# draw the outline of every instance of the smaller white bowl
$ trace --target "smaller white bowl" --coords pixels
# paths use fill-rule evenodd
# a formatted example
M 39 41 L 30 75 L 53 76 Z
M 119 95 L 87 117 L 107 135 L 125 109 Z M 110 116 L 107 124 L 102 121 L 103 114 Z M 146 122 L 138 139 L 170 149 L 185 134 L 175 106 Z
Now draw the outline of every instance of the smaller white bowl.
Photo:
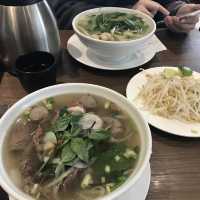
M 145 45 L 154 33 L 156 29 L 156 25 L 154 20 L 152 18 L 145 14 L 139 11 L 131 9 L 116 7 L 100 7 L 102 8 L 97 8 L 84 11 L 79 14 L 74 18 L 72 23 L 73 29 L 78 36 L 82 43 L 84 44 L 94 53 L 101 59 L 105 61 L 117 62 L 123 60 L 128 57 L 131 53 L 132 54 L 138 50 L 136 49 L 141 49 L 145 47 Z M 145 20 L 150 27 L 150 32 L 143 36 L 143 37 L 131 40 L 123 41 L 105 41 L 93 38 L 86 35 L 79 31 L 77 27 L 77 24 L 80 18 L 84 17 L 83 16 L 100 13 L 122 12 L 127 13 L 134 14 L 140 17 Z

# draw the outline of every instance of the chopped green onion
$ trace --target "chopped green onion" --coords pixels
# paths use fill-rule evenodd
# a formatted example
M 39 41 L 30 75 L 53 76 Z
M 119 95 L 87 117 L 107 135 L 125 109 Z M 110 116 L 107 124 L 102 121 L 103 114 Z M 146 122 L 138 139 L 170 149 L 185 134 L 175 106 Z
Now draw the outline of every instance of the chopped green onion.
M 107 109 L 110 107 L 111 103 L 108 101 L 106 101 L 104 105 L 104 108 Z
M 93 180 L 91 174 L 86 174 L 83 179 L 81 183 L 81 188 L 84 189 L 88 187 L 89 185 L 93 184 Z
M 106 173 L 110 173 L 111 171 L 111 167 L 108 165 L 105 166 L 105 171 Z
M 106 181 L 106 178 L 105 177 L 101 177 L 101 182 L 103 185 Z
M 116 162 L 119 162 L 120 158 L 121 159 L 119 155 L 116 155 L 114 158 Z
M 126 149 L 125 153 L 123 154 L 125 158 L 129 159 L 132 158 L 136 159 L 137 158 L 137 154 L 132 150 L 130 149 Z
M 30 109 L 28 109 L 24 111 L 24 115 L 29 117 L 30 113 Z
M 108 193 L 112 192 L 112 188 L 114 185 L 114 183 L 110 183 L 106 184 L 105 188 L 106 186 L 106 190 Z

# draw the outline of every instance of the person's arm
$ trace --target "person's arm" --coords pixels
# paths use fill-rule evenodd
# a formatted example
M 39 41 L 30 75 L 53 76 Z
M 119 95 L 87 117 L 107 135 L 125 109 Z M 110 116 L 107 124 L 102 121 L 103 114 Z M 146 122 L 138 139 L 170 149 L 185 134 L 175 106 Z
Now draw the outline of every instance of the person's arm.
M 97 6 L 93 4 L 89 4 L 85 1 L 77 0 L 47 0 L 56 18 L 59 29 L 71 29 L 72 27 L 72 23 L 71 25 L 74 16 L 82 11 L 92 8 L 94 8 Z
M 168 28 L 172 31 L 182 33 L 187 33 L 194 29 L 196 24 L 199 20 L 199 19 L 198 15 L 194 16 L 186 17 L 180 17 L 182 16 L 189 13 L 193 12 L 197 10 L 200 10 L 200 5 L 198 4 L 191 4 L 189 0 L 180 0 L 174 1 L 170 0 L 166 0 L 166 6 L 170 12 L 170 16 L 165 17 L 165 23 Z M 161 1 L 163 0 L 159 0 Z M 164 3 L 164 0 L 163 1 Z
M 74 17 L 76 15 L 79 13 L 88 9 L 104 6 L 115 6 L 120 7 L 118 6 L 125 7 L 131 5 L 132 5 L 138 0 L 47 0 L 54 13 L 58 23 L 59 29 L 70 29 L 72 28 L 72 24 L 71 24 Z
M 164 6 L 157 2 L 152 0 L 139 0 L 132 8 L 140 11 L 152 17 L 152 18 L 158 13 L 160 13 L 165 16 L 169 15 L 169 12 Z
M 170 15 L 176 15 L 176 13 L 180 7 L 181 7 L 187 3 L 191 3 L 190 2 L 189 0 L 157 0 L 155 1 L 159 3 L 168 9 L 170 13 Z

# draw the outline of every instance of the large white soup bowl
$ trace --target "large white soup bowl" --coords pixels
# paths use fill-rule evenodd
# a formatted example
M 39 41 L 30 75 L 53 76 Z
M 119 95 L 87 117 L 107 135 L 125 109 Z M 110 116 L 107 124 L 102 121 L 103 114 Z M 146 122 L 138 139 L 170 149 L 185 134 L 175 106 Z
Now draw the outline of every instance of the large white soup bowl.
M 43 100 L 49 97 L 53 97 L 64 94 L 90 94 L 100 96 L 105 98 L 111 101 L 117 105 L 129 115 L 136 125 L 138 130 L 141 146 L 140 151 L 139 158 L 133 173 L 124 184 L 113 192 L 99 199 L 102 200 L 123 200 L 123 194 L 131 189 L 136 185 L 137 181 L 143 177 L 145 170 L 148 166 L 152 148 L 151 133 L 148 125 L 138 111 L 125 97 L 118 93 L 110 89 L 100 86 L 82 83 L 71 83 L 67 84 L 62 84 L 49 87 L 42 89 L 30 94 L 23 98 L 12 106 L 3 116 L 0 120 L 0 184 L 3 189 L 12 197 L 17 200 L 33 200 L 33 198 L 28 195 L 16 186 L 9 175 L 9 169 L 6 168 L 5 158 L 6 156 L 5 152 L 6 150 L 6 142 L 10 127 L 12 126 L 15 121 L 26 109 Z

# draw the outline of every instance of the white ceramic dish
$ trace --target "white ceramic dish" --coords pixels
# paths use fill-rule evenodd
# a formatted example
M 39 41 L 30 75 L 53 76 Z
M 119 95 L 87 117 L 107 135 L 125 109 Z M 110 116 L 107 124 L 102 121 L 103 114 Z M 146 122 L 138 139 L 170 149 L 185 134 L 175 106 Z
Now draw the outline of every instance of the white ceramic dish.
M 0 180 L 0 184 L 5 191 L 11 196 L 18 200 L 32 200 L 34 199 L 24 193 L 14 185 L 8 174 L 10 172 L 6 171 L 4 160 L 4 154 L 5 142 L 6 136 L 10 127 L 19 115 L 25 110 L 29 107 L 46 98 L 63 94 L 67 94 L 88 93 L 106 98 L 110 100 L 119 106 L 123 110 L 133 119 L 137 126 L 140 136 L 141 143 L 140 156 L 138 160 L 137 164 L 133 173 L 126 182 L 119 188 L 105 197 L 99 198 L 99 200 L 123 200 L 124 194 L 130 191 L 134 187 L 138 180 L 145 176 L 145 170 L 148 165 L 152 150 L 152 143 L 150 130 L 148 125 L 142 116 L 139 112 L 125 97 L 118 93 L 114 91 L 104 87 L 89 84 L 79 83 L 69 84 L 65 84 L 57 85 L 45 88 L 28 95 L 19 101 L 10 108 L 3 116 L 0 120 Z
M 198 31 L 200 28 L 200 18 L 199 16 L 199 20 L 195 27 Z
M 143 48 L 145 44 L 153 35 L 156 29 L 156 25 L 153 19 L 147 15 L 139 11 L 131 9 L 115 7 L 100 7 L 102 8 L 98 8 L 87 10 L 77 15 L 73 20 L 72 25 L 75 32 L 78 36 L 79 38 L 82 42 L 84 44 L 93 51 L 96 55 L 98 57 L 102 60 L 111 62 L 114 61 L 121 61 L 127 57 L 132 54 L 138 49 L 143 49 Z M 106 41 L 95 39 L 84 34 L 78 30 L 77 26 L 78 20 L 82 17 L 87 15 L 101 13 L 120 12 L 122 12 L 134 14 L 144 19 L 149 26 L 150 28 L 150 32 L 144 36 L 140 38 L 132 40 L 126 41 Z
M 128 57 L 127 56 L 124 60 L 118 61 L 113 61 L 111 62 L 102 60 L 93 53 L 91 49 L 90 49 L 81 42 L 77 35 L 73 34 L 68 41 L 67 46 L 68 51 L 72 57 L 81 63 L 85 64 L 86 65 L 97 69 L 110 70 L 124 70 L 133 68 L 138 67 L 146 63 L 152 59 L 155 55 L 156 51 L 150 48 L 145 48 L 137 51 L 132 54 Z
M 126 94 L 131 103 L 136 106 L 147 121 L 149 123 L 153 126 L 159 129 L 172 134 L 185 137 L 190 137 L 199 138 L 200 136 L 200 123 L 185 123 L 177 120 L 164 118 L 156 115 L 152 115 L 151 113 L 146 110 L 142 109 L 143 105 L 142 105 L 138 102 L 133 101 L 137 96 L 140 90 L 147 80 L 146 78 L 146 74 L 153 74 L 160 73 L 165 68 L 161 67 L 155 67 L 157 68 L 152 68 L 142 71 L 134 76 L 129 82 L 127 86 Z M 194 72 L 193 75 L 198 78 L 200 78 L 200 73 Z M 193 129 L 198 131 L 198 133 L 194 133 Z
M 123 200 L 133 200 L 133 196 L 134 198 L 134 200 L 145 200 L 148 193 L 149 188 L 150 184 L 151 174 L 150 164 L 148 164 L 148 165 L 144 172 L 144 176 L 139 179 L 133 188 L 127 193 L 123 195 Z M 9 197 L 9 200 L 17 200 L 11 197 Z

